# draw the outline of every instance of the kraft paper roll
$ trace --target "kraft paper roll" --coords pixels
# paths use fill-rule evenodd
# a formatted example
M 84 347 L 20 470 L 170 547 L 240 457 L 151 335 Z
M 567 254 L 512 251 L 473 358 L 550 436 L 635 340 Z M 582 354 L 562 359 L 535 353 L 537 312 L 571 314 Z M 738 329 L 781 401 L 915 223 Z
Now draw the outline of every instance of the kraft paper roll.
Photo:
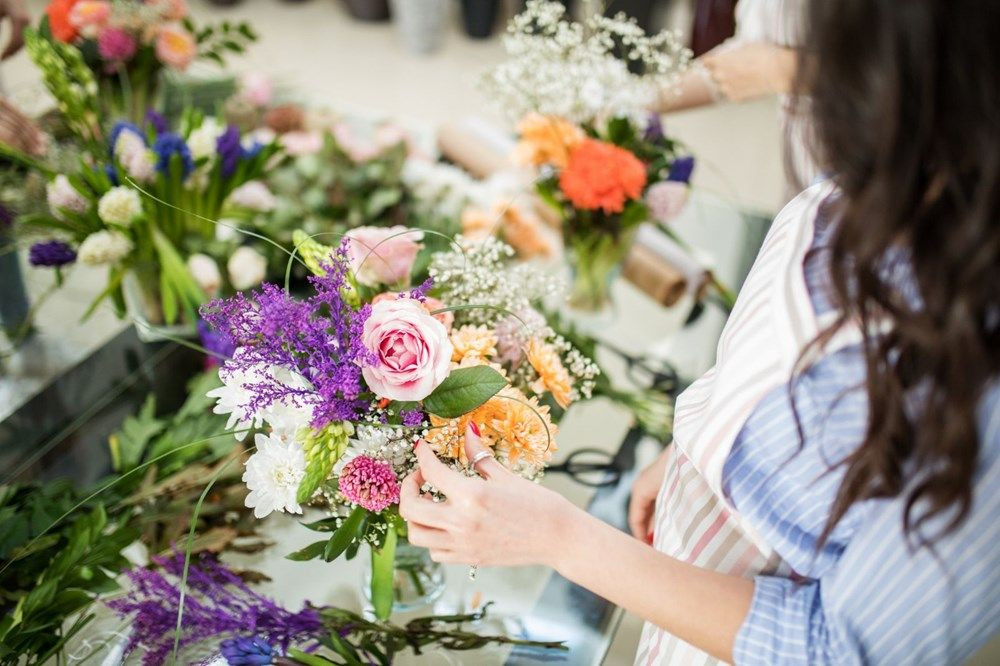
M 478 178 L 485 178 L 512 165 L 510 157 L 516 144 L 514 140 L 502 130 L 479 117 L 468 117 L 456 122 L 445 124 L 438 130 L 438 145 L 442 155 Z
M 668 307 L 674 305 L 688 290 L 687 280 L 681 272 L 658 256 L 655 252 L 645 246 L 636 244 L 630 250 L 623 267 L 623 277 L 660 304 Z

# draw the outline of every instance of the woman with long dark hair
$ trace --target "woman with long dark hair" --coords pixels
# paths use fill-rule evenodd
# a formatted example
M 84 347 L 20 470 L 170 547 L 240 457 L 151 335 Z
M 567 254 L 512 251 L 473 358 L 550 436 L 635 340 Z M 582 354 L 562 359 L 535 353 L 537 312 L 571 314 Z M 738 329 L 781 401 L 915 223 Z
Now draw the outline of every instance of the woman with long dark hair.
M 674 443 L 635 485 L 630 514 L 634 540 L 589 516 L 550 491 L 510 475 L 485 453 L 474 427 L 466 435 L 466 446 L 482 480 L 463 477 L 445 468 L 422 443 L 416 448 L 422 467 L 406 484 L 400 510 L 410 522 L 409 541 L 429 548 L 437 560 L 484 565 L 545 564 L 648 620 L 637 659 L 641 663 L 705 664 L 717 659 L 744 664 L 961 663 L 1000 628 L 1000 200 L 1000 73 L 994 51 L 1000 40 L 1000 3 L 995 0 L 813 0 L 798 71 L 816 133 L 816 156 L 831 178 L 799 195 L 776 219 L 719 343 L 717 364 L 678 400 Z M 424 480 L 445 491 L 446 502 L 430 502 L 419 493 Z

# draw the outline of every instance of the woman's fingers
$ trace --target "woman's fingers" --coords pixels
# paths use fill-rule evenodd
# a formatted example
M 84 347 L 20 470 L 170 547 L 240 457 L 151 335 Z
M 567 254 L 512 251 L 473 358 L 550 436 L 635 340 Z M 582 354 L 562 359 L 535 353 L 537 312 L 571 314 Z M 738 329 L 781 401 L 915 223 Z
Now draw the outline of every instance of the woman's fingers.
M 445 530 L 428 527 L 416 524 L 410 523 L 407 532 L 407 540 L 413 545 L 434 550 L 450 550 L 454 544 L 454 540 L 451 534 Z
M 465 436 L 465 450 L 467 458 L 471 462 L 475 461 L 474 466 L 477 472 L 485 478 L 492 478 L 505 471 L 503 467 L 497 462 L 491 450 L 483 443 L 478 426 L 470 420 L 467 426 Z
M 443 504 L 432 501 L 429 497 L 421 495 L 421 488 L 424 482 L 424 477 L 420 470 L 418 469 L 405 478 L 401 485 L 399 509 L 401 517 L 412 525 L 420 525 L 435 528 L 445 528 L 450 524 L 447 510 Z
M 440 490 L 446 495 L 460 493 L 467 480 L 456 472 L 450 469 L 440 461 L 425 441 L 420 440 L 414 449 L 423 478 L 434 487 Z

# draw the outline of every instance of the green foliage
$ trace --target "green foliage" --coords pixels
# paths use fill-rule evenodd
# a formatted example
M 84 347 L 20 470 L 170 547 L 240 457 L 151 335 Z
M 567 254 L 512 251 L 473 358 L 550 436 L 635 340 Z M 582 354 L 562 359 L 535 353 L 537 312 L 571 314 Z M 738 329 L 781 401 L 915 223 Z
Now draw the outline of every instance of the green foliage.
M 347 422 L 337 422 L 326 426 L 323 430 L 310 432 L 304 437 L 303 446 L 307 462 L 306 470 L 297 492 L 297 502 L 306 503 L 313 495 L 323 482 L 327 480 L 334 465 L 347 449 L 349 437 L 353 432 L 353 427 Z
M 320 611 L 324 629 L 328 633 L 320 639 L 322 650 L 308 653 L 295 649 L 290 650 L 286 660 L 292 663 L 307 666 L 356 666 L 371 664 L 386 666 L 393 663 L 395 656 L 411 648 L 416 655 L 422 655 L 426 649 L 441 649 L 455 651 L 469 651 L 493 645 L 517 645 L 543 649 L 566 651 L 566 645 L 559 641 L 535 641 L 516 639 L 501 635 L 483 635 L 462 629 L 463 625 L 481 623 L 487 614 L 491 604 L 487 604 L 476 613 L 420 617 L 401 626 L 378 620 L 372 621 L 350 611 L 334 608 L 325 608 Z
M 507 385 L 507 381 L 498 371 L 484 365 L 453 370 L 445 380 L 424 400 L 424 407 L 427 412 L 445 418 L 457 418 L 482 405 Z
M 70 638 L 84 627 L 91 617 L 84 612 L 70 625 L 66 621 L 88 608 L 95 597 L 118 589 L 113 577 L 130 564 L 120 552 L 138 537 L 138 530 L 119 517 L 110 519 L 102 502 L 82 506 L 73 514 L 74 518 L 49 529 L 56 519 L 73 508 L 82 497 L 67 481 L 51 483 L 0 487 L 0 522 L 4 527 L 0 542 L 0 648 L 0 665 L 42 663 L 61 649 Z

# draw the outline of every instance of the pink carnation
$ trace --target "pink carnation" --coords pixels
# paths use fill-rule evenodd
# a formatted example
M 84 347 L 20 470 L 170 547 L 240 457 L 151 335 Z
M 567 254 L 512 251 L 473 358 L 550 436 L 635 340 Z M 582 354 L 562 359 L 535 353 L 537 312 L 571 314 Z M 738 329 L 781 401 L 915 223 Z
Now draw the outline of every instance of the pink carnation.
M 445 325 L 429 314 L 418 300 L 406 298 L 376 302 L 363 326 L 362 343 L 374 357 L 375 362 L 363 366 L 362 374 L 370 389 L 378 396 L 400 401 L 420 401 L 427 397 L 448 376 L 453 349 Z
M 361 454 L 345 465 L 339 479 L 338 488 L 349 501 L 373 512 L 379 512 L 391 505 L 398 503 L 400 496 L 400 489 L 396 475 L 389 463 L 366 456 Z
M 129 60 L 135 55 L 137 48 L 137 42 L 129 33 L 119 28 L 109 27 L 102 32 L 98 39 L 98 49 L 102 60 L 114 62 L 124 62 Z

